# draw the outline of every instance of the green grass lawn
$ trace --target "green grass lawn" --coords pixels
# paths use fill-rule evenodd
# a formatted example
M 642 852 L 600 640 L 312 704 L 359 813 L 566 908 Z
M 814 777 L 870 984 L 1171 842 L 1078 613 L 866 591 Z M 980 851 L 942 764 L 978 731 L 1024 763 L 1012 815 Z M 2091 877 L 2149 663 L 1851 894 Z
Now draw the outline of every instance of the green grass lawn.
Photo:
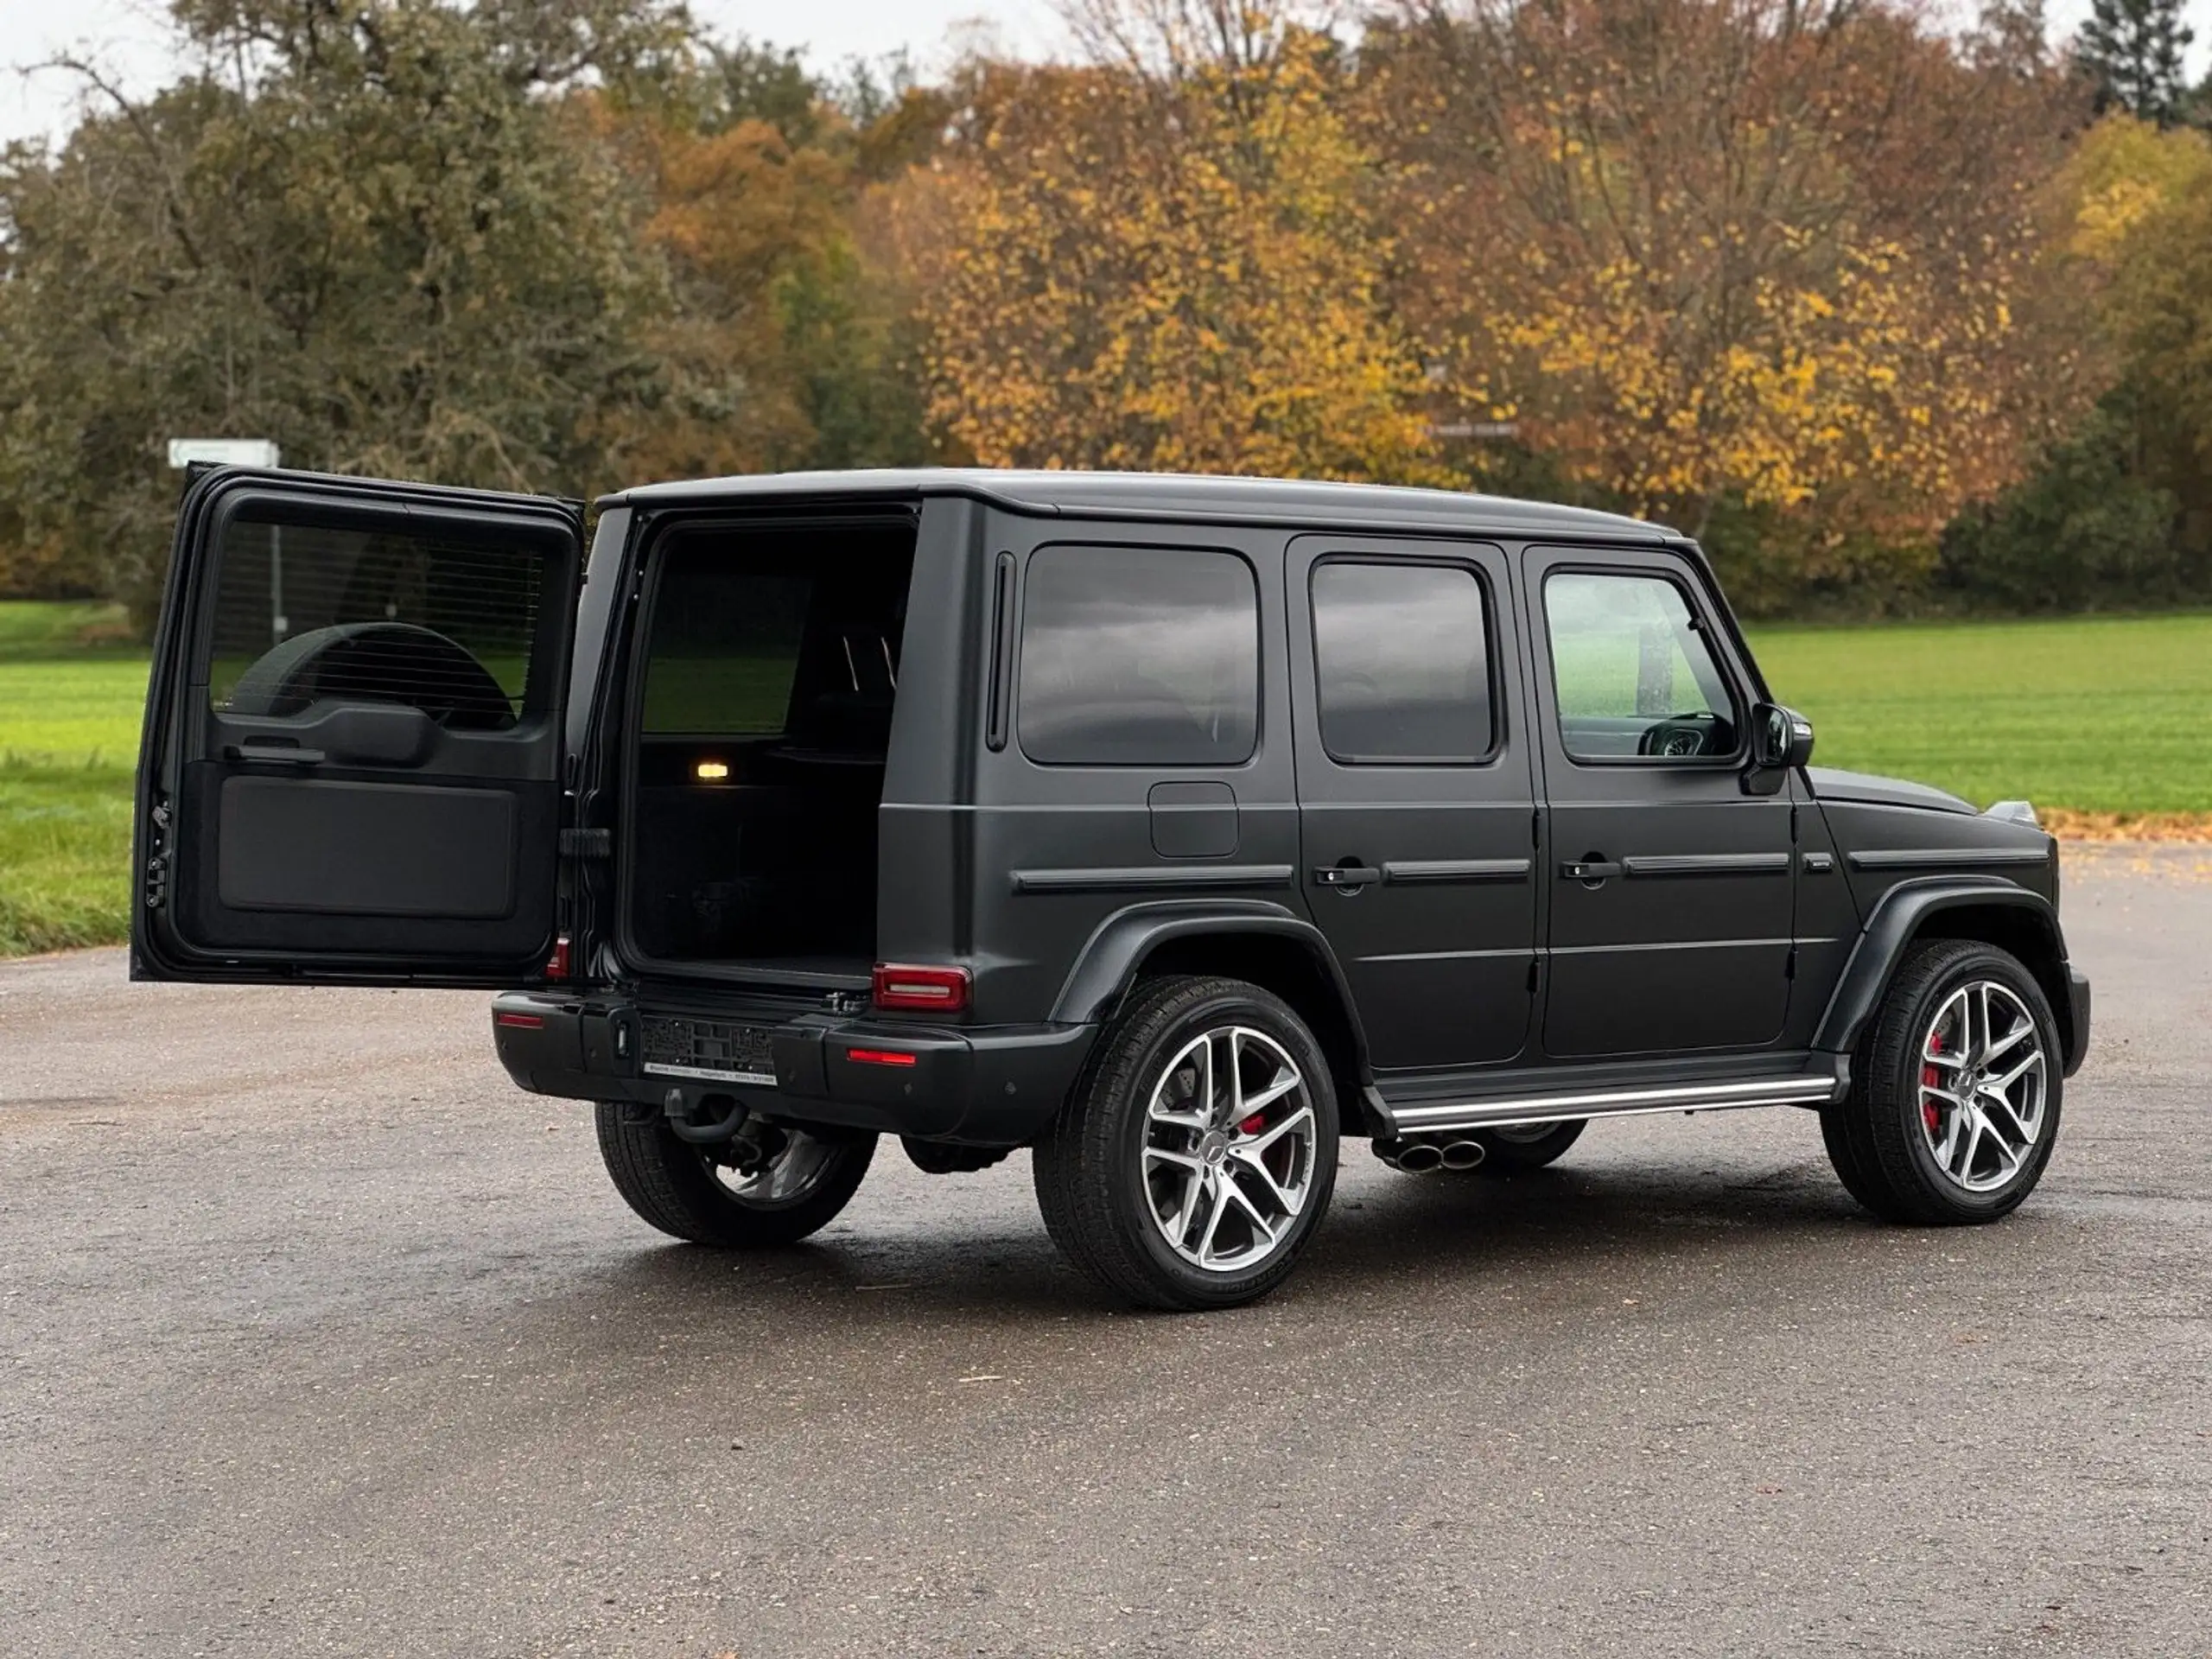
M 1918 778 L 1982 803 L 2011 797 L 2088 811 L 2212 813 L 2212 615 L 1997 623 L 1755 629 L 1752 641 L 1775 693 L 1815 721 L 1820 763 Z M 143 652 L 115 642 L 121 620 L 107 607 L 0 603 L 0 956 L 119 940 L 126 931 L 131 777 L 147 671 Z
M 1816 728 L 1816 763 L 1922 779 L 1984 804 L 2000 798 L 2029 798 L 2039 805 L 2119 813 L 2212 812 L 2212 615 L 2196 615 L 1848 627 L 1785 627 L 1753 630 L 1752 645 L 1776 696 L 1808 715 Z
M 123 619 L 112 607 L 97 606 L 0 603 L 0 957 L 120 940 L 125 935 L 132 779 L 148 668 L 143 651 L 118 641 Z

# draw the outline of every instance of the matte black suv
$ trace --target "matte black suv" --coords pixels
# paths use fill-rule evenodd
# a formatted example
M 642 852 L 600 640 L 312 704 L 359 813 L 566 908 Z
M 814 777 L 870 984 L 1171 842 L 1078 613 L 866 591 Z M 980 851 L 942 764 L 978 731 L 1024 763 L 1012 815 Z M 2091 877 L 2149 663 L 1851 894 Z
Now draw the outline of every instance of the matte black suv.
M 1774 703 L 1697 547 L 1666 529 L 1585 511 L 1421 491 L 1205 478 L 925 471 L 747 478 L 641 488 L 601 501 L 588 560 L 579 503 L 298 474 L 218 469 L 194 478 L 181 509 L 141 760 L 133 972 L 138 978 L 492 987 L 498 1052 L 523 1088 L 592 1101 L 614 1184 L 644 1219 L 681 1239 L 731 1247 L 796 1240 L 849 1202 L 885 1132 L 927 1172 L 975 1170 L 1028 1146 L 1046 1224 L 1071 1262 L 1137 1302 L 1192 1308 L 1244 1301 L 1283 1279 L 1325 1212 L 1347 1134 L 1404 1172 L 1545 1165 L 1598 1116 L 1777 1104 L 1816 1109 L 1834 1167 L 1861 1204 L 1900 1222 L 1973 1222 L 2006 1214 L 2039 1179 L 2088 1033 L 2089 995 L 2060 934 L 2056 846 L 2019 803 L 1980 812 L 1932 788 L 1808 768 L 1810 728 Z

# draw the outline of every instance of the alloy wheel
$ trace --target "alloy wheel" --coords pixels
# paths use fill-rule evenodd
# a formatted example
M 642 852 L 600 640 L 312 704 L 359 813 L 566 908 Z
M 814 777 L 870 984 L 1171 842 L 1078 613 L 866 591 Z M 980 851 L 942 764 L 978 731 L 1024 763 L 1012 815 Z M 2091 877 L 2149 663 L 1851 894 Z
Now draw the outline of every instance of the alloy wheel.
M 781 1144 L 772 1145 L 756 1162 L 741 1166 L 718 1162 L 702 1153 L 716 1185 L 733 1201 L 757 1209 L 781 1209 L 802 1201 L 814 1191 L 830 1167 L 838 1147 L 798 1128 L 777 1130 Z
M 1144 1192 L 1154 1224 L 1178 1257 L 1205 1272 L 1228 1274 L 1247 1270 L 1269 1255 L 1288 1235 L 1312 1194 L 1319 1127 L 1305 1077 L 1285 1048 L 1268 1034 L 1247 1026 L 1212 1028 L 1186 1043 L 1165 1066 L 1147 1104 L 1141 1154 Z
M 2013 1179 L 2033 1156 L 2046 1127 L 2050 1071 L 2042 1033 L 2028 1006 L 2009 987 L 1993 981 L 1976 980 L 1960 987 L 1945 998 L 1923 1036 L 1917 1097 L 1923 1141 L 1937 1166 L 1951 1184 L 1978 1195 L 1998 1190 Z

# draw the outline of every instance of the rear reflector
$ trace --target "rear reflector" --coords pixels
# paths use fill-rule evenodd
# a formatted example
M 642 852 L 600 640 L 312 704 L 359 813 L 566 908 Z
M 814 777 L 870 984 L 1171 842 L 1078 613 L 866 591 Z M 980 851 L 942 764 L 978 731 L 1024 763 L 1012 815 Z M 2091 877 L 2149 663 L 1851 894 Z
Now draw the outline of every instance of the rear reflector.
M 494 1014 L 495 1026 L 527 1029 L 542 1029 L 545 1022 L 542 1016 L 528 1014 L 502 1011 Z
M 901 1067 L 912 1067 L 918 1063 L 915 1053 L 894 1051 L 853 1048 L 846 1051 L 846 1058 L 851 1063 Z
M 968 1006 L 972 979 L 966 968 L 878 963 L 873 972 L 873 1001 L 877 1009 L 957 1012 Z

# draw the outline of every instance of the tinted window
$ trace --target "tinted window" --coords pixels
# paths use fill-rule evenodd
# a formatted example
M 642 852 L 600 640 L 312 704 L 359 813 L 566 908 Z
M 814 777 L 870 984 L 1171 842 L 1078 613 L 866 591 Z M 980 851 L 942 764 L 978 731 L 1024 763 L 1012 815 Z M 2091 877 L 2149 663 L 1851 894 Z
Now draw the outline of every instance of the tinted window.
M 758 569 L 710 557 L 702 549 L 683 548 L 671 556 L 656 601 L 645 681 L 642 726 L 648 734 L 779 734 L 785 730 L 815 582 L 811 575 Z
M 1486 755 L 1494 743 L 1485 619 L 1481 589 L 1475 574 L 1465 568 L 1330 561 L 1316 567 L 1311 582 L 1320 728 L 1325 746 L 1333 759 L 1351 762 L 1471 762 Z
M 1250 568 L 1231 554 L 1179 550 L 1061 548 L 1041 549 L 1030 561 L 1024 602 L 1016 727 L 1022 749 L 1034 761 L 1066 764 L 1234 765 L 1250 758 L 1256 741 L 1259 671 L 1256 589 Z
M 219 554 L 209 681 L 213 706 L 237 715 L 289 716 L 322 699 L 397 702 L 419 707 L 452 729 L 496 729 L 512 724 L 524 707 L 548 561 L 544 543 L 450 539 L 434 534 L 270 524 L 239 518 L 227 525 Z
M 1686 597 L 1675 583 L 1660 576 L 1560 572 L 1546 580 L 1544 599 L 1564 747 L 1575 758 L 1693 759 L 1732 753 L 1737 746 L 1732 701 L 1704 636 L 1694 626 Z

